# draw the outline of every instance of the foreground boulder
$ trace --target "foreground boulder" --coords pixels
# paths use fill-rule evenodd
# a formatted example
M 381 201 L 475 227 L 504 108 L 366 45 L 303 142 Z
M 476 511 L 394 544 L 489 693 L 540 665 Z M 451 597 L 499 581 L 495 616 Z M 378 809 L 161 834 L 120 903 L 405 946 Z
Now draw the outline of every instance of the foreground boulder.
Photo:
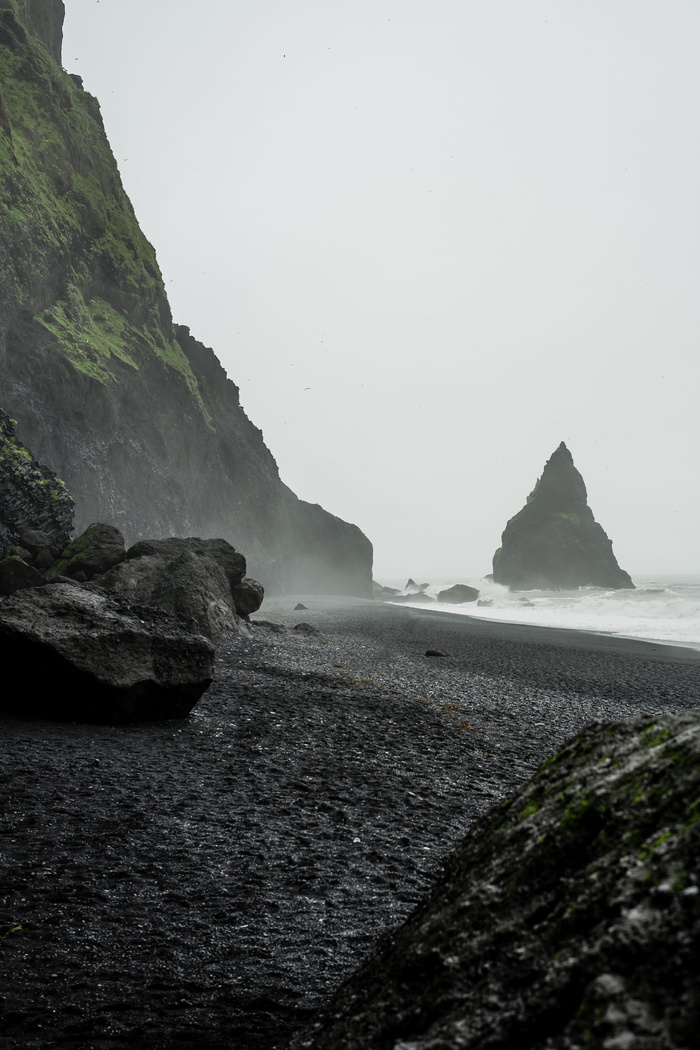
M 219 638 L 248 633 L 236 610 L 233 591 L 241 585 L 246 567 L 245 558 L 223 539 L 204 540 L 197 538 L 169 538 L 141 541 L 130 548 L 124 561 L 94 582 L 96 588 L 118 596 L 133 604 L 159 609 L 189 619 L 197 631 L 213 638 Z
M 403 925 L 387 935 L 363 967 L 347 982 L 314 1025 L 291 1041 L 293 1050 L 545 1050 L 585 1048 L 672 1050 L 697 1046 L 700 1016 L 697 980 L 700 963 L 700 713 L 591 726 L 541 767 L 536 777 L 517 794 L 482 820 L 449 860 L 434 891 Z
M 22 591 L 0 602 L 0 653 L 6 681 L 0 701 L 0 713 L 40 717 L 58 721 L 82 721 L 94 723 L 121 723 L 185 717 L 212 681 L 214 649 L 205 638 L 190 633 L 170 617 L 152 610 L 132 610 L 101 594 L 91 592 L 76 584 L 56 584 Z
M 479 595 L 479 590 L 468 585 L 460 584 L 456 584 L 450 588 L 440 591 L 437 596 L 437 601 L 440 603 L 459 604 L 477 601 Z
M 493 556 L 493 580 L 516 590 L 539 589 L 567 589 L 590 585 L 606 588 L 634 588 L 630 575 L 620 568 L 613 553 L 611 541 L 595 519 L 587 503 L 587 495 L 583 478 L 574 465 L 571 454 L 563 441 L 547 462 L 540 478 L 522 510 L 509 520 L 502 535 L 502 545 Z

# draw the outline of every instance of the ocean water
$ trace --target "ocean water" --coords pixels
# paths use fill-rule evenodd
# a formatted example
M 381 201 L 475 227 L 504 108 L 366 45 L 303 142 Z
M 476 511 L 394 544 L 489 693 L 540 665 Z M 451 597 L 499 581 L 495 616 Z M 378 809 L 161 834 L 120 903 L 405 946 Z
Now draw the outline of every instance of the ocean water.
M 512 592 L 505 587 L 484 579 L 462 577 L 431 582 L 426 592 L 430 597 L 457 582 L 469 584 L 480 591 L 479 601 L 487 604 L 470 603 L 462 605 L 416 603 L 414 607 L 482 619 L 590 631 L 690 647 L 700 649 L 700 575 L 680 576 L 633 577 L 636 590 L 608 590 L 591 586 L 567 591 L 542 591 Z M 406 581 L 381 580 L 384 585 L 403 588 Z

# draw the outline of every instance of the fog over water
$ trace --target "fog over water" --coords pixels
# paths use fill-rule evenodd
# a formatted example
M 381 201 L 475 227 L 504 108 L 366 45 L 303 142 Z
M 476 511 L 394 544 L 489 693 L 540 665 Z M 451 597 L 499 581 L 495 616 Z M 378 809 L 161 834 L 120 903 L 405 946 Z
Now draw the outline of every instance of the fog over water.
M 472 576 L 487 572 L 507 519 L 520 509 L 549 455 L 565 440 L 587 484 L 590 506 L 611 539 L 621 567 L 634 574 L 700 572 L 698 459 L 700 230 L 700 138 L 698 131 L 700 5 L 691 0 L 356 0 L 200 0 L 66 0 L 64 66 L 98 96 L 110 140 L 142 228 L 155 245 L 176 320 L 215 349 L 295 493 L 360 526 L 374 543 L 376 576 Z

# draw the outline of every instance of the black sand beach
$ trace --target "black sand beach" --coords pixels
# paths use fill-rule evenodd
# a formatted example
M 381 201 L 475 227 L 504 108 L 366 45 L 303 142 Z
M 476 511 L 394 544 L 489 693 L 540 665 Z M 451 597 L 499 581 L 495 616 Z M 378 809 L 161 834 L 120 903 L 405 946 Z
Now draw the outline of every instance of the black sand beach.
M 120 728 L 8 720 L 1 722 L 0 1047 L 248 1050 L 281 1046 L 365 956 L 380 933 L 406 916 L 431 883 L 444 857 L 480 815 L 532 774 L 540 761 L 589 721 L 693 708 L 700 704 L 700 652 L 574 632 L 504 625 L 349 599 L 301 598 L 308 611 L 294 612 L 298 596 L 268 600 L 257 617 L 290 626 L 305 621 L 321 631 L 322 638 L 255 627 L 252 638 L 221 645 L 217 680 L 186 722 Z M 425 657 L 428 649 L 441 650 L 445 657 Z

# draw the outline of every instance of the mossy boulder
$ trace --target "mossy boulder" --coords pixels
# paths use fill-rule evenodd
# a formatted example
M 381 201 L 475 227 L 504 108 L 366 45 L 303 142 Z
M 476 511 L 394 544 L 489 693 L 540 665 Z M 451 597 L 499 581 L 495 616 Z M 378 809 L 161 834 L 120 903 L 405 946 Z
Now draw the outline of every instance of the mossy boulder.
M 65 577 L 81 582 L 85 582 L 105 573 L 125 559 L 126 555 L 124 539 L 121 533 L 116 527 L 102 523 L 92 523 L 84 532 L 69 543 L 62 552 L 60 557 L 47 572 L 47 578 Z
M 292 1040 L 292 1050 L 523 1050 L 577 1050 L 596 1047 L 672 1050 L 697 1046 L 700 1017 L 697 976 L 700 971 L 700 712 L 685 715 L 638 719 L 624 723 L 592 725 L 548 761 L 524 788 L 480 822 L 453 855 L 433 891 L 406 922 L 385 937 L 364 966 L 346 983 L 312 1027 Z
M 545 465 L 543 472 L 521 511 L 508 521 L 502 536 L 502 545 L 493 556 L 493 580 L 516 590 L 543 589 L 569 589 L 584 586 L 596 586 L 604 588 L 634 588 L 633 583 L 628 573 L 620 568 L 613 552 L 611 541 L 595 519 L 588 505 L 586 487 L 566 445 L 562 442 Z

